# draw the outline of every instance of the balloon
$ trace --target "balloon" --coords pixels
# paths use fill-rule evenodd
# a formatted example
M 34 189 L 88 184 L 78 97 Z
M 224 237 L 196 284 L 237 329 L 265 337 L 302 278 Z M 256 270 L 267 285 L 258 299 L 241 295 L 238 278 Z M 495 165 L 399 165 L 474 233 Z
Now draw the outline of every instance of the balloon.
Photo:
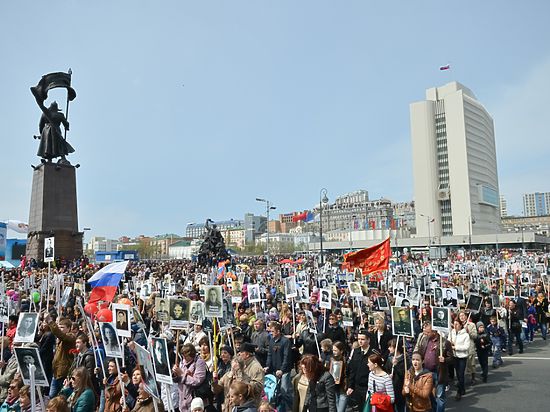
M 17 292 L 13 292 L 12 296 L 11 297 L 12 300 L 14 301 L 18 301 L 19 299 L 19 293 Z
M 31 295 L 32 299 L 34 302 L 35 303 L 39 303 L 41 299 L 41 296 L 39 292 L 37 291 L 33 291 Z
M 130 306 L 132 306 L 132 301 L 128 298 L 122 298 L 118 300 L 118 303 Z
M 106 308 L 103 308 L 99 310 L 96 315 L 97 320 L 101 322 L 112 322 L 113 318 L 113 316 L 112 311 Z
M 103 302 L 100 304 L 100 308 L 105 309 L 103 308 L 108 308 L 110 304 L 109 302 Z
M 10 297 L 15 293 L 14 290 L 10 289 L 8 291 L 7 289 L 6 295 Z
M 90 315 L 95 314 L 97 313 L 99 309 L 97 305 L 97 303 L 89 303 L 84 306 L 84 311 L 88 314 Z

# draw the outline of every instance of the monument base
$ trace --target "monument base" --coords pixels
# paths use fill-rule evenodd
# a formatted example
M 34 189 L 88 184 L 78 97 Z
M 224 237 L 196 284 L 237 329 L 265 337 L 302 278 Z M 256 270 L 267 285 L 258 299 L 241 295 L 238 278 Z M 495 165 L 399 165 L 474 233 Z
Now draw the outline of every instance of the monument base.
M 47 162 L 37 166 L 33 173 L 33 178 L 29 222 L 29 229 L 26 250 L 27 259 L 44 260 L 44 239 L 48 237 L 55 237 L 55 254 L 56 258 L 72 259 L 82 257 L 82 246 L 83 234 L 78 228 L 76 178 L 76 170 L 74 166 Z

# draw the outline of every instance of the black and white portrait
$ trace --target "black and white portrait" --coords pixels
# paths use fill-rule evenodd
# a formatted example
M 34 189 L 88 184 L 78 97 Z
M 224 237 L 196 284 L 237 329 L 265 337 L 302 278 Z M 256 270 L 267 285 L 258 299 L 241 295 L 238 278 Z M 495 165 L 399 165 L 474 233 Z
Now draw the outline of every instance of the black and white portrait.
M 329 284 L 328 280 L 324 277 L 320 277 L 317 282 L 318 286 L 320 289 L 324 289 L 328 288 Z
M 38 313 L 33 313 L 21 312 L 19 316 L 19 320 L 17 325 L 16 334 L 14 340 L 15 343 L 29 343 L 34 342 L 34 339 L 37 328 L 38 320 Z
M 329 289 L 320 289 L 319 294 L 319 306 L 322 308 L 327 309 L 331 309 L 331 290 Z
M 257 284 L 249 284 L 247 290 L 249 303 L 256 303 L 260 302 L 261 298 L 259 285 Z
M 170 316 L 170 328 L 177 329 L 185 327 L 188 321 L 189 317 L 189 309 L 190 303 L 189 299 L 179 298 L 169 298 Z
M 189 322 L 193 324 L 198 324 L 202 325 L 204 318 L 204 307 L 202 302 L 198 301 L 191 301 L 190 305 L 190 309 Z
M 443 292 L 443 296 L 442 305 L 446 307 L 454 307 L 452 308 L 458 307 L 458 305 L 457 290 L 453 288 L 444 288 Z
M 131 338 L 131 325 L 129 320 L 130 316 L 129 306 L 125 305 L 117 304 L 112 304 L 112 310 L 114 318 L 114 322 L 117 333 L 117 336 Z
M 378 308 L 381 310 L 388 310 L 390 309 L 387 298 L 386 296 L 378 296 L 377 298 Z
M 110 357 L 122 358 L 122 351 L 115 328 L 111 323 L 104 322 L 100 322 L 99 326 L 101 337 L 103 342 L 106 355 Z
M 55 241 L 54 237 L 50 237 L 45 239 L 44 248 L 44 262 L 53 262 L 55 258 Z
M 38 386 L 49 386 L 49 385 L 40 356 L 38 348 L 34 347 L 14 347 L 18 365 L 25 384 L 30 386 L 30 366 L 32 365 L 36 368 L 34 374 L 35 384 Z
M 343 361 L 341 361 L 331 360 L 330 365 L 330 373 L 334 379 L 336 385 L 337 383 L 337 386 L 340 382 L 342 377 Z
M 403 307 L 399 307 L 395 306 L 391 307 L 392 329 L 392 333 L 397 336 L 402 336 L 413 337 L 412 314 L 409 308 Z
M 136 355 L 138 362 L 143 368 L 143 374 L 142 378 L 144 382 L 146 387 L 146 391 L 154 397 L 159 398 L 158 389 L 155 376 L 155 372 L 152 360 L 152 357 L 148 350 L 139 345 L 140 344 L 135 343 L 135 349 Z
M 205 297 L 205 316 L 209 318 L 223 318 L 222 290 L 222 286 L 207 286 L 203 286 Z
M 240 304 L 242 301 L 242 284 L 241 282 L 236 280 L 232 282 L 231 295 L 231 299 L 232 303 Z
M 361 288 L 361 285 L 357 282 L 349 282 L 348 285 L 349 291 L 351 296 L 354 297 L 362 297 L 363 295 Z
M 307 285 L 303 285 L 303 286 L 298 287 L 298 293 L 299 291 L 298 299 L 300 303 L 309 303 L 310 297 L 309 291 L 309 287 Z
M 168 356 L 167 344 L 166 339 L 162 338 L 158 338 L 152 337 L 152 357 L 157 379 L 160 382 L 169 384 L 173 383 L 171 375 L 171 369 Z
M 483 297 L 475 294 L 470 294 L 468 300 L 466 308 L 472 312 L 479 312 L 483 301 Z
M 449 308 L 445 307 L 432 307 L 432 328 L 437 331 L 448 332 L 450 327 L 450 323 Z
M 287 300 L 292 298 L 296 298 L 297 296 L 297 290 L 296 277 L 294 276 L 288 276 L 288 277 L 284 279 L 285 291 L 285 293 Z

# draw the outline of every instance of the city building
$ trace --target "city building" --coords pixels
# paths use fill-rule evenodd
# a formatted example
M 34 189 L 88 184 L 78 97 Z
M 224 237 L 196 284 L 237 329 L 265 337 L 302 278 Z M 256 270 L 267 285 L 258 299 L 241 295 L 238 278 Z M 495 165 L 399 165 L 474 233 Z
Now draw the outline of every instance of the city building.
M 194 239 L 198 239 L 203 238 L 207 231 L 206 228 L 206 223 L 189 223 L 186 228 L 186 237 Z M 223 231 L 229 229 L 239 228 L 243 228 L 244 223 L 243 220 L 229 219 L 231 220 L 211 222 L 210 225 L 215 224 L 218 230 Z
M 257 237 L 263 233 L 266 233 L 267 229 L 267 218 L 264 216 L 257 216 L 251 213 L 246 213 L 244 216 L 245 245 L 254 244 Z
M 149 245 L 153 248 L 154 252 L 154 256 L 158 258 L 167 258 L 169 254 L 169 246 L 178 241 L 182 239 L 181 236 L 173 234 L 167 234 L 163 235 L 158 235 L 154 237 L 150 240 Z
M 245 231 L 244 227 L 240 228 L 232 228 L 221 231 L 223 237 L 227 248 L 239 248 L 241 249 L 245 247 Z
M 499 190 L 493 119 L 476 97 L 473 92 L 458 82 L 452 82 L 440 87 L 436 87 L 426 90 L 426 100 L 410 104 L 410 117 L 413 161 L 414 193 L 417 237 L 436 238 L 448 236 L 467 235 L 493 233 L 500 223 Z
M 360 190 L 338 196 L 333 203 L 323 204 L 322 216 L 323 234 L 333 231 L 348 230 L 362 230 L 369 229 L 371 230 L 396 228 L 398 222 L 394 219 L 394 209 L 391 201 L 387 199 L 369 200 L 368 190 Z M 317 222 L 310 224 L 319 230 L 319 218 Z M 319 204 L 314 211 L 317 216 L 320 213 Z
M 541 216 L 550 214 L 550 192 L 534 192 L 536 193 L 523 194 L 523 204 L 524 216 Z
M 86 246 L 86 253 L 93 256 L 97 252 L 103 252 L 116 251 L 121 244 L 120 240 L 108 239 L 106 237 L 94 236 L 89 241 Z
M 504 196 L 502 195 L 500 195 L 500 214 L 501 218 L 509 216 L 508 215 L 507 206 L 507 202 Z

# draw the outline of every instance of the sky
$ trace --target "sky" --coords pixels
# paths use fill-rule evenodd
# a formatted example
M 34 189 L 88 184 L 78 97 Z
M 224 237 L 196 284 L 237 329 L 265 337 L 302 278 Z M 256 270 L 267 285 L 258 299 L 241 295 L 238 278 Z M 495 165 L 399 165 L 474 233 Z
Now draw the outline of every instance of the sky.
M 245 213 L 265 214 L 265 206 L 255 201 L 258 196 L 272 201 L 278 214 L 311 208 L 318 202 L 320 189 L 326 187 L 330 201 L 351 190 L 368 189 L 371 199 L 385 197 L 397 202 L 414 200 L 409 117 L 409 104 L 424 98 L 426 89 L 456 80 L 469 87 L 495 120 L 500 193 L 506 197 L 510 214 L 521 214 L 523 193 L 548 190 L 550 139 L 550 2 L 543 0 L 528 3 L 496 0 L 434 1 L 221 1 L 52 1 L 44 2 L 16 1 L 0 3 L 0 72 L 4 97 L 0 99 L 3 189 L 0 196 L 0 219 L 28 220 L 33 165 L 39 164 L 36 139 L 40 111 L 29 90 L 47 73 L 72 69 L 76 99 L 70 104 L 68 141 L 77 149 L 68 159 L 78 164 L 77 183 L 80 228 L 92 228 L 87 236 L 117 237 L 169 233 L 184 234 L 187 223 L 242 218 Z M 59 89 L 49 92 L 65 111 L 66 91 Z M 440 71 L 439 66 L 451 64 L 451 71 Z

